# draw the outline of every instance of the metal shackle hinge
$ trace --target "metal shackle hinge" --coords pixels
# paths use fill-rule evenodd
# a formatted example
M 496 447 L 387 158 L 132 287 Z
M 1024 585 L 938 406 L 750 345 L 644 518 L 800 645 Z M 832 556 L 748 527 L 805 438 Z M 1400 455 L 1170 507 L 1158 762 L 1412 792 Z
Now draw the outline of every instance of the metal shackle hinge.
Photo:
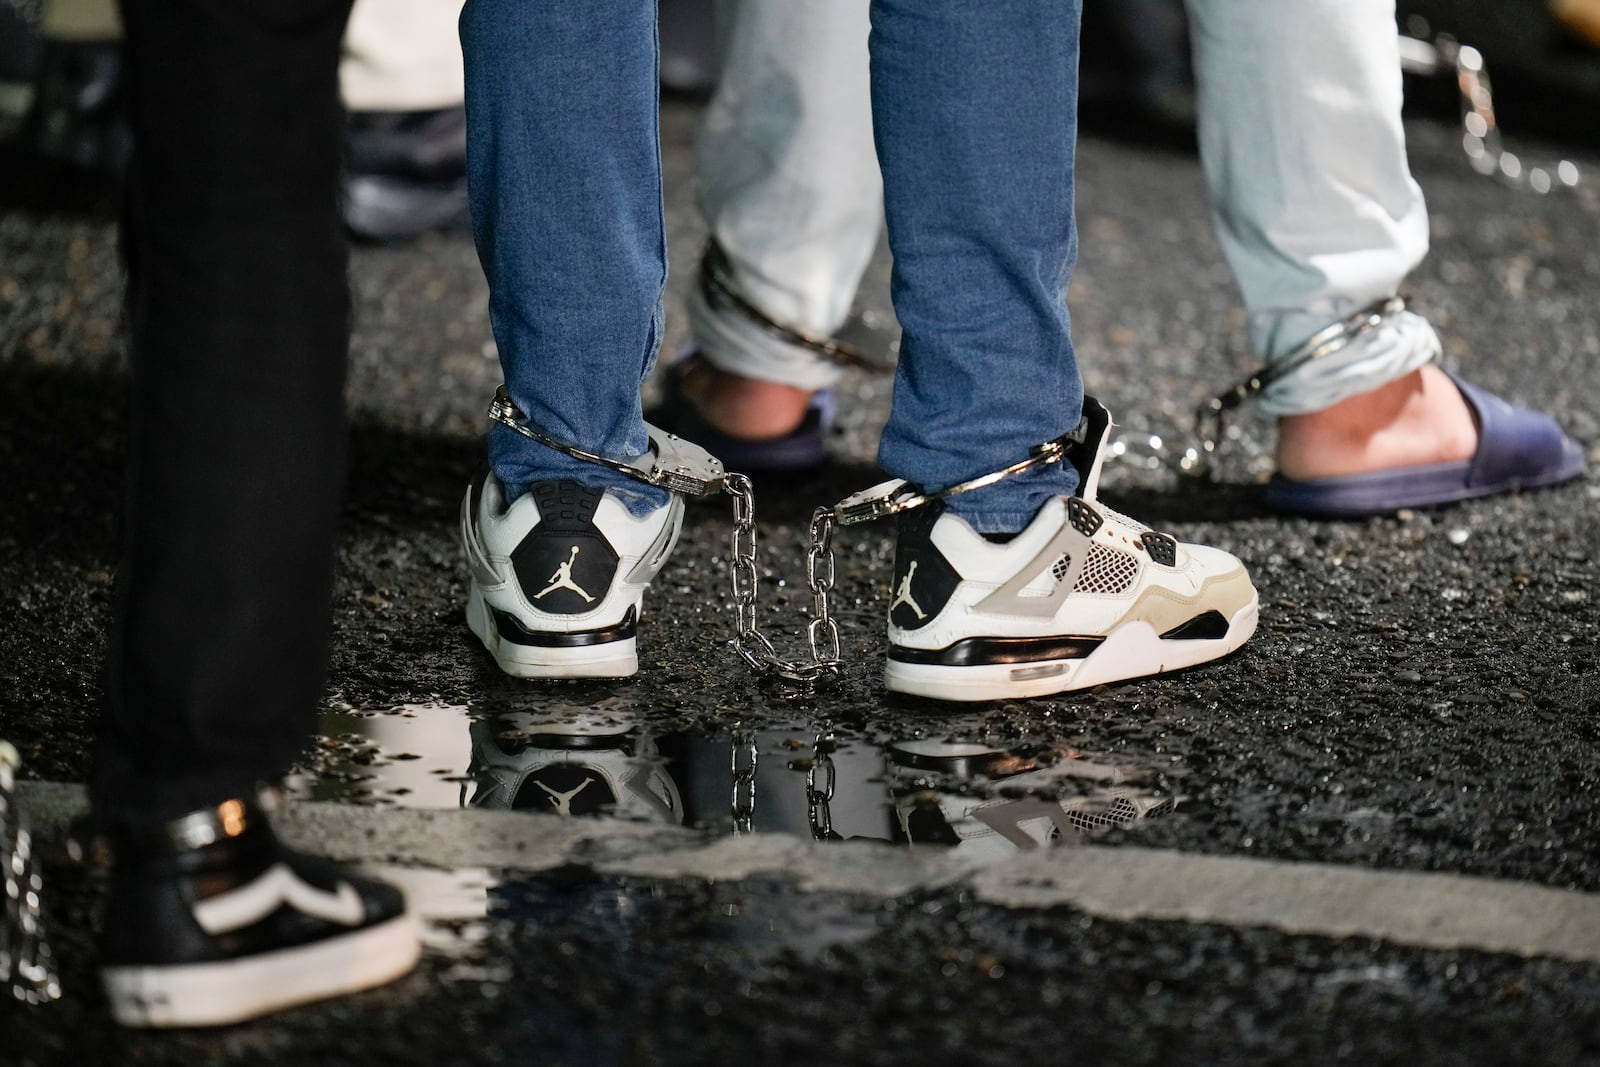
M 853 525 L 895 515 L 935 501 L 989 486 L 1028 470 L 1061 462 L 1072 445 L 1084 443 L 1088 430 L 1088 419 L 1082 419 L 1073 429 L 1053 439 L 1032 447 L 1027 457 L 1003 468 L 937 491 L 925 492 L 900 479 L 890 480 L 842 499 L 833 509 L 839 525 Z
M 574 458 L 603 466 L 672 492 L 699 497 L 712 495 L 723 490 L 726 473 L 721 462 L 701 447 L 646 423 L 649 436 L 649 450 L 640 456 L 618 459 L 603 456 L 578 448 L 533 427 L 510 399 L 503 384 L 497 390 L 488 410 L 489 418 L 529 438 Z

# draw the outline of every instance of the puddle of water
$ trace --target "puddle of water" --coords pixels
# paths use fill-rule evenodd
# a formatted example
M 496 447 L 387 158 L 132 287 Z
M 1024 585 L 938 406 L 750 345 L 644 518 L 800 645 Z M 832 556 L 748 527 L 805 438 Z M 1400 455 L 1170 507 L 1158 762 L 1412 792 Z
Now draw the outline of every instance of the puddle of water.
M 998 856 L 1072 840 L 1105 827 L 1129 825 L 1173 810 L 1178 798 L 1153 786 L 1150 768 L 1100 759 L 1067 747 L 1016 752 L 985 744 L 924 739 L 870 740 L 812 727 L 772 726 L 729 735 L 661 731 L 641 722 L 623 698 L 606 698 L 589 705 L 493 714 L 444 703 L 405 705 L 377 711 L 338 705 L 326 709 L 314 753 L 288 783 L 291 794 L 316 799 L 429 808 L 477 807 L 519 810 L 535 816 L 600 817 L 701 828 L 709 832 L 778 831 L 824 840 L 868 839 L 915 845 L 939 845 Z
M 769 830 L 825 840 L 875 840 L 909 846 L 957 849 L 979 859 L 1078 841 L 1104 827 L 1129 825 L 1173 810 L 1178 798 L 1153 786 L 1153 770 L 1064 747 L 1012 750 L 988 744 L 918 738 L 868 739 L 809 725 L 772 726 L 723 735 L 654 729 L 633 712 L 629 700 L 619 697 L 531 712 L 490 713 L 459 704 L 425 703 L 369 711 L 339 704 L 324 711 L 318 745 L 286 785 L 289 793 L 305 798 L 425 808 L 481 807 L 522 811 L 532 817 L 610 818 L 698 828 L 709 834 Z M 445 980 L 492 985 L 510 980 L 510 967 L 493 950 L 498 922 L 533 931 L 555 921 L 621 926 L 646 920 L 635 912 L 655 906 L 638 888 L 602 879 L 572 887 L 546 884 L 549 877 L 478 868 L 453 870 L 375 864 L 371 871 L 404 887 L 425 924 L 427 946 L 450 961 Z M 877 923 L 863 914 L 826 912 L 826 899 L 736 885 L 718 887 L 704 934 L 759 957 L 780 949 L 803 953 L 872 935 Z
M 440 980 L 489 986 L 512 981 L 516 966 L 505 954 L 506 945 L 529 938 L 603 936 L 672 938 L 686 933 L 680 925 L 669 936 L 660 929 L 661 915 L 675 912 L 679 925 L 690 914 L 692 935 L 701 946 L 727 946 L 754 967 L 783 953 L 810 960 L 832 947 L 863 941 L 878 932 L 893 916 L 880 907 L 862 907 L 847 899 L 800 892 L 773 879 L 685 886 L 677 904 L 656 887 L 612 879 L 540 875 L 473 868 L 447 870 L 391 864 L 365 864 L 363 870 L 400 887 L 423 922 L 423 945 L 446 964 L 439 973 Z

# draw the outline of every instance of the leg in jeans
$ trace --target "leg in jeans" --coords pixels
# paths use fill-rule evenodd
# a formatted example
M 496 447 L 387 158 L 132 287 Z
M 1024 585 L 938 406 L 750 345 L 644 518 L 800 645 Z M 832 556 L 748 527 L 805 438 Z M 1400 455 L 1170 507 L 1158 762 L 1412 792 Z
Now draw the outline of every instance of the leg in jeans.
M 591 454 L 617 459 L 642 455 L 649 445 L 639 391 L 659 352 L 666 263 L 657 108 L 656 6 L 653 0 L 600 0 L 578 4 L 513 0 L 468 0 L 460 22 L 466 69 L 469 189 L 475 238 L 490 290 L 490 314 L 510 399 L 542 433 Z M 675 543 L 683 503 L 629 476 L 558 451 L 496 423 L 489 433 L 490 473 L 470 488 L 462 507 L 462 541 L 472 573 L 465 620 L 501 669 L 517 677 L 623 677 L 637 672 L 636 635 L 644 590 Z
M 252 790 L 256 783 L 280 776 L 310 736 L 325 681 L 332 552 L 345 469 L 346 431 L 342 402 L 349 313 L 343 243 L 334 195 L 342 136 L 335 70 L 347 2 L 278 4 L 270 16 L 240 7 L 163 1 L 127 4 L 129 106 L 138 149 L 128 182 L 124 243 L 129 269 L 130 348 L 134 389 L 123 551 L 105 681 L 107 700 L 96 750 L 94 801 L 102 814 L 128 820 L 161 819 Z
M 1023 458 L 1032 446 L 1083 424 L 1086 436 L 1069 452 L 1073 462 L 1044 467 L 903 515 L 888 609 L 887 689 L 915 696 L 972 701 L 1044 695 L 1197 665 L 1237 650 L 1256 628 L 1258 597 L 1241 563 L 1228 554 L 1147 530 L 1095 502 L 1094 482 L 1110 419 L 1102 407 L 1084 401 L 1063 298 L 1076 251 L 1072 191 L 1080 3 L 1075 0 L 874 0 L 871 44 L 874 116 L 895 266 L 892 295 L 904 332 L 893 409 L 879 452 L 887 471 L 932 490 L 999 470 Z
M 666 262 L 657 107 L 656 5 L 650 0 L 597 0 L 580 4 L 468 0 L 459 23 L 466 67 L 469 187 L 474 234 L 490 290 L 490 317 L 509 393 L 516 406 L 547 434 L 587 451 L 610 456 L 639 456 L 648 448 L 638 389 L 654 364 L 661 339 Z M 614 492 L 639 516 L 666 503 L 666 494 L 622 475 L 563 455 L 495 424 L 489 434 L 489 465 L 512 498 L 533 482 L 564 477 Z
M 958 0 L 875 0 L 872 6 L 872 98 L 894 266 L 893 299 L 904 332 L 891 416 L 878 454 L 885 470 L 933 490 L 1000 469 L 1024 457 L 1030 447 L 1071 429 L 1079 419 L 1083 395 L 1064 297 L 1076 251 L 1073 198 L 1079 0 L 1001 0 L 977 5 Z M 1046 500 L 1077 488 L 1071 466 L 1058 465 L 950 499 L 950 507 L 981 531 L 1015 531 L 1026 525 Z

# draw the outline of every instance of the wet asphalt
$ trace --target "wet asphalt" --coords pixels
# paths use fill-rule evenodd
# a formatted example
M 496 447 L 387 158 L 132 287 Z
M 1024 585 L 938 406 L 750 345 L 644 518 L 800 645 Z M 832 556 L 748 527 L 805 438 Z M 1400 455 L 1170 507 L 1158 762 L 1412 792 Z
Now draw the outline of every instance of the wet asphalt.
M 655 737 L 690 823 L 714 838 L 731 830 L 728 765 L 754 733 L 763 770 L 753 828 L 803 836 L 818 823 L 803 783 L 828 737 L 840 772 L 834 823 L 841 836 L 893 838 L 907 797 L 1009 797 L 1005 776 L 936 760 L 906 786 L 893 754 L 918 741 L 979 746 L 1011 771 L 1108 765 L 1130 796 L 1167 802 L 1156 815 L 1054 839 L 1406 872 L 1440 872 L 1600 894 L 1600 474 L 1556 489 L 1363 522 L 1308 521 L 1267 513 L 1258 494 L 1271 426 L 1244 418 L 1212 486 L 1127 462 L 1108 468 L 1101 490 L 1111 505 L 1184 538 L 1225 547 L 1247 561 L 1263 599 L 1259 634 L 1231 660 L 1163 678 L 1042 700 L 960 707 L 886 696 L 879 680 L 893 536 L 888 526 L 853 527 L 839 534 L 836 606 L 847 664 L 837 682 L 807 694 L 752 677 L 729 649 L 728 510 L 720 500 L 691 507 L 680 546 L 649 595 L 638 678 L 629 683 L 529 685 L 503 678 L 463 627 L 465 579 L 452 536 L 461 491 L 480 460 L 484 405 L 498 380 L 481 276 L 468 236 L 454 233 L 354 252 L 353 473 L 333 611 L 336 635 L 325 728 L 293 780 L 301 796 L 367 806 L 448 808 L 473 803 L 476 723 L 507 740 L 600 713 L 613 733 Z M 1012 908 L 974 899 L 957 883 L 900 897 L 803 889 L 783 873 L 720 880 L 616 876 L 575 861 L 545 872 L 442 872 L 480 885 L 471 920 L 437 919 L 424 965 L 394 988 L 215 1034 L 124 1035 L 104 1020 L 90 950 L 99 876 L 64 863 L 49 840 L 49 909 L 68 996 L 48 1009 L 0 1008 L 5 1063 L 718 1063 L 761 1054 L 783 1063 L 1203 1062 L 1600 1063 L 1600 964 L 1184 921 L 1106 921 L 1065 906 Z M 110 209 L 90 195 L 67 207 L 33 194 L 0 209 L 0 735 L 18 744 L 29 780 L 85 781 L 115 537 L 121 420 L 120 287 Z M 1551 412 L 1600 459 L 1600 183 L 1545 197 L 1510 190 L 1468 169 L 1451 126 L 1423 116 L 1409 126 L 1414 170 L 1432 208 L 1433 250 L 1405 291 L 1441 330 L 1450 364 L 1506 398 Z M 1070 299 L 1085 378 L 1131 436 L 1181 441 L 1195 404 L 1248 369 L 1237 299 L 1213 235 L 1194 157 L 1089 133 L 1079 151 L 1080 262 Z M 784 650 L 798 653 L 807 605 L 801 548 L 810 511 L 877 481 L 872 445 L 887 412 L 888 380 L 857 373 L 847 382 L 833 466 L 811 477 L 756 483 L 765 582 L 759 620 Z M 671 257 L 668 347 L 683 343 L 682 297 L 704 228 L 691 206 L 693 103 L 673 101 L 663 115 Z M 860 296 L 856 334 L 879 353 L 892 353 L 887 253 L 881 250 Z M 1593 143 L 1529 143 L 1528 156 L 1567 154 L 1600 175 Z M 1104 800 L 1104 786 L 1053 776 L 1048 795 Z

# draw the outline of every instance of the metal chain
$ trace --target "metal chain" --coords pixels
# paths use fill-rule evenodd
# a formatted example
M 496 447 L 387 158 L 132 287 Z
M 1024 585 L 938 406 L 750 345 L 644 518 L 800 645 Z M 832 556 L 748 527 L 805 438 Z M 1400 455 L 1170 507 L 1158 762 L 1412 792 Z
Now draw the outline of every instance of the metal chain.
M 713 239 L 707 243 L 700 262 L 699 273 L 700 292 L 709 306 L 719 310 L 735 312 L 764 332 L 784 342 L 808 349 L 827 361 L 842 366 L 860 368 L 871 372 L 886 373 L 893 369 L 893 363 L 872 360 L 861 348 L 832 337 L 824 336 L 772 318 L 739 291 L 733 280 L 733 268 L 725 250 Z
M 828 596 L 834 586 L 834 563 L 831 545 L 834 516 L 832 510 L 819 507 L 812 517 L 807 563 L 808 584 L 813 600 L 813 617 L 807 628 L 811 661 L 785 660 L 759 628 L 756 603 L 758 593 L 757 544 L 752 483 L 746 475 L 730 472 L 723 481 L 724 490 L 732 498 L 733 522 L 730 575 L 736 614 L 735 650 L 756 672 L 769 672 L 785 680 L 809 684 L 827 676 L 836 675 L 841 665 L 839 631 L 829 612 Z
M 808 821 L 814 838 L 818 840 L 832 840 L 838 837 L 833 828 L 831 818 L 831 802 L 835 794 L 836 770 L 832 756 L 837 746 L 835 737 L 831 730 L 825 728 L 818 731 L 814 738 L 812 761 L 807 772 Z
M 732 500 L 730 580 L 736 615 L 734 649 L 757 673 L 769 673 L 787 681 L 808 684 L 837 675 L 842 665 L 839 629 L 829 610 L 829 596 L 835 585 L 835 561 L 832 549 L 833 528 L 887 517 L 951 496 L 987 486 L 1030 469 L 1061 462 L 1072 445 L 1084 441 L 1089 423 L 1087 417 L 1059 437 L 1033 447 L 1025 458 L 1001 469 L 935 492 L 923 492 L 901 480 L 892 480 L 846 498 L 831 508 L 818 508 L 811 518 L 807 559 L 807 584 L 812 596 L 812 617 L 807 627 L 810 660 L 783 658 L 759 627 L 757 604 L 759 577 L 753 484 L 747 475 L 730 471 L 701 447 L 648 425 L 650 450 L 642 456 L 619 460 L 584 451 L 531 425 L 501 385 L 489 407 L 489 417 L 524 436 L 577 459 L 600 465 L 673 492 L 704 496 L 722 489 Z
M 832 538 L 835 525 L 852 525 L 898 514 L 941 499 L 978 489 L 1031 469 L 1064 461 L 1072 445 L 1083 443 L 1088 432 L 1089 420 L 1083 417 L 1069 432 L 1033 447 L 1024 459 L 1000 469 L 938 491 L 924 492 L 897 478 L 845 498 L 831 508 L 817 508 L 810 523 L 807 563 L 808 586 L 813 598 L 813 617 L 807 628 L 810 661 L 784 659 L 758 627 L 756 604 L 759 581 L 756 559 L 756 534 L 751 480 L 741 473 L 727 473 L 721 483 L 733 501 L 732 554 L 730 572 L 736 612 L 735 650 L 753 669 L 807 685 L 838 673 L 842 664 L 839 629 L 830 614 L 828 597 L 836 582 Z
M 1482 52 L 1469 45 L 1462 45 L 1448 34 L 1439 34 L 1431 41 L 1401 34 L 1401 67 L 1410 74 L 1455 76 L 1461 96 L 1462 147 L 1475 171 L 1496 178 L 1512 186 L 1544 195 L 1558 188 L 1574 188 L 1580 183 L 1580 169 L 1568 159 L 1542 165 L 1526 164 L 1519 156 L 1503 148 L 1488 74 Z
M 41 907 L 42 881 L 33 859 L 31 835 L 24 824 L 15 797 L 15 773 L 20 761 L 13 746 L 0 741 L 0 865 L 3 869 L 4 915 L 0 917 L 0 974 L 8 983 L 13 998 L 33 1005 L 59 999 L 61 991 L 44 928 Z
M 758 764 L 757 734 L 752 730 L 734 731 L 731 739 L 730 768 L 732 779 L 732 795 L 730 809 L 735 834 L 744 834 L 752 831 L 756 796 L 756 776 Z

